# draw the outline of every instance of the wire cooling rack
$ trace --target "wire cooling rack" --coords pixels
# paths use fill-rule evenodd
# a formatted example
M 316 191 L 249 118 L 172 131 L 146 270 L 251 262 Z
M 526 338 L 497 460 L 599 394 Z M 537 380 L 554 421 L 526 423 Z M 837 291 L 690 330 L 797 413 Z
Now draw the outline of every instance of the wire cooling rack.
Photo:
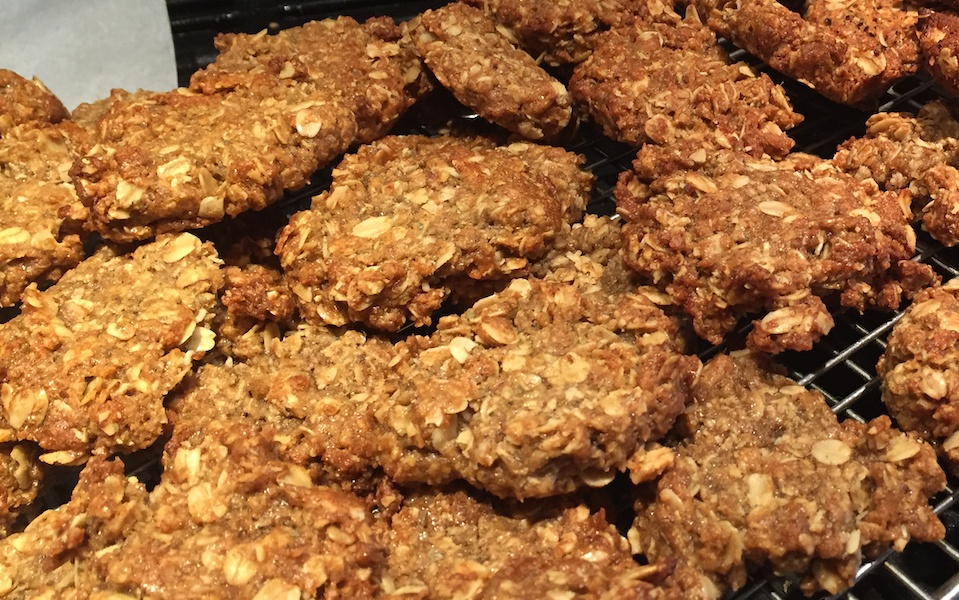
M 263 29 L 276 30 L 314 20 L 343 14 L 362 19 L 376 15 L 390 15 L 401 20 L 425 9 L 446 4 L 442 1 L 387 2 L 315 1 L 277 3 L 260 0 L 167 0 L 175 41 L 180 83 L 185 85 L 192 73 L 215 58 L 212 37 L 220 31 L 254 32 Z M 778 358 L 797 382 L 820 391 L 840 418 L 865 421 L 885 413 L 874 366 L 885 348 L 885 340 L 902 313 L 842 310 L 835 314 L 835 327 L 811 352 L 782 354 Z M 845 600 L 959 600 L 959 479 L 949 476 L 947 490 L 932 500 L 936 511 L 946 526 L 946 538 L 939 543 L 910 544 L 902 554 L 889 552 L 861 568 L 855 587 L 834 598 Z M 943 96 L 926 76 L 911 77 L 896 84 L 870 112 L 832 103 L 806 87 L 765 68 L 758 60 L 728 45 L 733 60 L 744 60 L 782 84 L 804 122 L 788 133 L 798 142 L 794 150 L 830 157 L 840 142 L 864 132 L 866 120 L 873 111 L 917 111 L 924 103 Z M 610 215 L 616 208 L 611 194 L 619 173 L 629 168 L 636 149 L 607 139 L 587 124 L 566 147 L 587 156 L 587 166 L 597 177 L 590 211 Z M 959 275 L 959 249 L 947 249 L 920 232 L 917 259 L 932 266 L 945 280 Z M 793 582 L 782 580 L 756 580 L 731 597 L 736 600 L 786 600 L 803 597 Z M 288 210 L 307 206 L 310 197 L 322 188 L 326 176 L 319 174 L 311 186 L 290 195 L 283 201 Z M 433 133 L 429 128 L 411 120 L 398 127 L 397 133 Z M 724 349 L 710 346 L 700 354 L 704 359 Z

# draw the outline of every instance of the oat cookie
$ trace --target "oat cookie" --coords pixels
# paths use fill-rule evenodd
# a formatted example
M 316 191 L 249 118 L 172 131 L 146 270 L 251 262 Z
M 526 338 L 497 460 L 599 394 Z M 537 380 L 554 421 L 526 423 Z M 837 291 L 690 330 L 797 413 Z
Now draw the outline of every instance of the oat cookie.
M 450 292 L 450 279 L 501 280 L 524 273 L 530 262 L 546 254 L 550 240 L 565 226 L 580 219 L 588 199 L 593 177 L 580 169 L 584 158 L 561 149 L 524 143 L 495 147 L 484 138 L 459 139 L 450 137 L 392 136 L 358 149 L 335 169 L 331 189 L 314 198 L 311 209 L 295 214 L 280 236 L 276 252 L 293 285 L 299 307 L 307 320 L 335 325 L 357 322 L 393 332 L 409 321 L 425 325 Z
M 956 108 L 953 104 L 937 100 L 924 105 L 916 115 L 905 113 L 878 113 L 868 119 L 866 135 L 848 140 L 839 147 L 832 161 L 839 168 L 860 179 L 872 179 L 884 190 L 905 190 L 911 195 L 913 208 L 921 217 L 923 226 L 935 239 L 948 246 L 959 244 L 959 164 L 959 121 L 955 118 Z
M 32 282 L 42 285 L 56 281 L 64 272 L 78 264 L 83 258 L 83 236 L 80 225 L 71 216 L 83 210 L 68 174 L 73 161 L 93 145 L 92 136 L 68 120 L 56 125 L 32 124 L 8 129 L 0 139 L 0 260 L 0 306 L 10 306 L 18 302 L 27 286 Z
M 384 543 L 388 553 L 388 569 L 381 585 L 385 593 L 404 598 L 514 598 L 535 590 L 538 597 L 595 599 L 664 600 L 668 597 L 658 584 L 671 573 L 669 567 L 664 565 L 641 566 L 633 560 L 629 544 L 605 519 L 602 513 L 593 514 L 583 505 L 535 514 L 536 508 L 525 506 L 520 510 L 502 510 L 464 492 L 431 492 L 413 493 L 390 520 Z
M 532 140 L 556 138 L 569 124 L 572 112 L 570 96 L 564 85 L 546 72 L 525 52 L 514 47 L 510 41 L 481 10 L 457 2 L 436 10 L 428 10 L 417 18 L 411 32 L 418 53 L 442 85 L 450 90 L 459 101 L 488 120 Z
M 798 386 L 760 356 L 740 353 L 715 357 L 704 368 L 694 388 L 694 401 L 677 426 L 684 437 L 675 448 L 675 463 L 657 483 L 644 491 L 636 503 L 637 518 L 629 537 L 650 560 L 663 561 L 671 557 L 697 568 L 706 576 L 699 597 L 714 598 L 745 583 L 748 571 L 769 569 L 778 574 L 799 577 L 806 595 L 822 590 L 835 594 L 850 586 L 862 562 L 890 547 L 901 551 L 910 539 L 940 540 L 945 530 L 929 504 L 930 497 L 945 487 L 945 479 L 931 447 L 915 437 L 892 428 L 886 415 L 864 424 L 850 420 L 839 423 L 819 393 Z
M 70 169 L 79 197 L 89 211 L 89 226 L 115 242 L 126 242 L 147 239 L 156 234 L 198 228 L 250 210 L 260 210 L 280 198 L 284 192 L 304 186 L 313 172 L 345 150 L 355 136 L 355 121 L 340 101 L 305 84 L 290 83 L 275 97 L 261 87 L 205 96 L 183 89 L 163 93 L 114 91 L 110 105 L 94 125 L 100 142 Z
M 161 481 L 151 492 L 147 503 L 151 513 L 124 532 L 122 541 L 96 554 L 96 566 L 112 589 L 134 596 L 147 595 L 170 598 L 290 598 L 295 597 L 372 598 L 371 574 L 382 569 L 383 554 L 373 536 L 372 519 L 365 503 L 355 496 L 314 484 L 306 470 L 276 457 L 271 440 L 248 428 L 214 423 L 200 440 L 188 440 L 168 451 Z
M 725 0 L 695 0 L 694 4 L 717 32 L 784 74 L 808 85 L 833 101 L 854 105 L 868 103 L 882 94 L 897 80 L 917 72 L 919 66 L 918 45 L 914 35 L 918 14 L 902 0 L 874 0 L 855 2 L 828 0 L 810 0 L 799 13 L 775 0 L 751 0 L 740 2 Z
M 890 334 L 885 351 L 877 366 L 877 371 L 882 380 L 882 398 L 890 414 L 904 430 L 914 432 L 935 446 L 952 471 L 959 471 L 959 414 L 957 400 L 959 396 L 959 372 L 956 367 L 959 351 L 959 281 L 953 280 L 938 288 L 931 288 L 920 293 Z
M 384 454 L 379 460 L 386 473 L 397 481 L 440 483 L 460 478 L 502 497 L 529 498 L 569 492 L 584 486 L 603 486 L 627 468 L 636 479 L 653 477 L 669 455 L 646 445 L 663 436 L 686 403 L 688 386 L 699 365 L 697 358 L 680 355 L 674 346 L 675 324 L 644 296 L 638 294 L 611 296 L 605 293 L 586 294 L 573 285 L 518 278 L 503 292 L 479 301 L 462 316 L 443 317 L 431 337 L 410 337 L 399 344 L 394 364 L 400 382 L 388 401 L 374 407 L 376 418 L 385 430 L 381 443 Z
M 7 135 L 8 131 L 15 126 L 29 123 L 33 124 L 56 123 L 68 118 L 69 114 L 58 98 L 37 79 L 28 80 L 14 72 L 6 69 L 0 69 L 0 137 Z
M 213 426 L 196 446 L 188 441 L 169 453 L 161 481 L 148 495 L 137 479 L 124 477 L 122 463 L 95 457 L 86 466 L 70 501 L 65 506 L 42 513 L 24 532 L 0 541 L 0 591 L 19 597 L 52 597 L 72 599 L 119 597 L 279 598 L 321 595 L 326 598 L 372 598 L 371 574 L 382 569 L 384 556 L 373 536 L 372 519 L 365 503 L 355 496 L 313 484 L 304 468 L 277 460 L 269 441 L 246 428 Z
M 371 406 L 387 400 L 395 387 L 388 377 L 394 354 L 391 343 L 353 331 L 341 331 L 305 324 L 281 337 L 275 329 L 266 327 L 249 332 L 243 346 L 252 350 L 259 342 L 260 352 L 249 351 L 233 364 L 208 364 L 201 368 L 196 378 L 171 401 L 174 440 L 202 438 L 212 422 L 233 423 L 262 430 L 271 436 L 283 459 L 302 466 L 321 459 L 332 478 L 350 479 L 377 464 L 378 436 Z
M 570 63 L 579 63 L 586 59 L 592 51 L 597 36 L 604 31 L 622 24 L 637 10 L 636 3 L 624 0 L 558 0 L 554 2 L 543 2 L 539 0 L 464 0 L 468 4 L 481 8 L 535 58 L 553 66 Z
M 383 136 L 400 116 L 430 88 L 419 59 L 413 50 L 409 37 L 388 17 L 373 18 L 361 24 L 348 17 L 311 22 L 270 35 L 265 30 L 255 34 L 220 34 L 213 41 L 220 53 L 211 65 L 193 74 L 189 87 L 208 94 L 255 85 L 266 85 L 280 99 L 283 93 L 281 81 L 296 81 L 309 83 L 340 98 L 341 103 L 353 113 L 357 124 L 356 141 L 366 143 Z
M 699 337 L 718 344 L 743 316 L 764 311 L 747 340 L 752 347 L 771 352 L 808 349 L 834 326 L 825 300 L 862 311 L 866 308 L 896 309 L 904 292 L 910 295 L 938 278 L 929 266 L 910 261 L 915 251 L 915 234 L 909 223 L 911 216 L 906 193 L 880 192 L 872 182 L 860 182 L 836 169 L 831 163 L 807 154 L 792 154 L 779 162 L 729 151 L 667 150 L 648 146 L 638 153 L 633 170 L 623 173 L 615 191 L 619 212 L 623 214 L 626 262 L 661 287 L 687 312 Z
M 208 321 L 221 281 L 219 261 L 212 247 L 189 234 L 162 237 L 126 256 L 114 256 L 106 248 L 90 257 L 44 293 L 31 286 L 24 295 L 22 313 L 0 327 L 0 440 L 35 440 L 47 453 L 40 457 L 46 462 L 66 463 L 81 459 L 93 450 L 130 451 L 146 447 L 160 435 L 166 418 L 162 403 L 165 394 L 191 370 L 193 363 L 214 346 Z
M 637 146 L 649 142 L 668 146 L 681 139 L 697 139 L 706 148 L 735 148 L 756 155 L 784 156 L 794 143 L 783 131 L 801 123 L 802 117 L 793 111 L 783 89 L 763 74 L 757 74 L 745 63 L 733 63 L 717 43 L 715 34 L 700 21 L 695 11 L 689 10 L 685 20 L 671 10 L 664 8 L 658 15 L 634 20 L 597 37 L 596 47 L 590 58 L 577 67 L 570 82 L 570 90 L 575 100 L 583 104 L 591 118 L 599 124 L 608 137 Z

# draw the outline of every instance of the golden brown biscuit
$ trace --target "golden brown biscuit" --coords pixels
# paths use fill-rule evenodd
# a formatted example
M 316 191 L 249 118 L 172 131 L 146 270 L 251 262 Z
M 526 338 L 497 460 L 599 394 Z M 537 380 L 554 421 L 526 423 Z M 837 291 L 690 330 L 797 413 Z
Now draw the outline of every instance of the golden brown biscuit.
M 850 586 L 862 562 L 891 547 L 899 551 L 911 540 L 939 540 L 945 529 L 928 502 L 946 483 L 931 446 L 891 427 L 889 418 L 884 416 L 865 424 L 849 420 L 839 423 L 819 393 L 802 388 L 758 355 L 742 353 L 715 357 L 704 368 L 694 388 L 694 401 L 680 421 L 679 432 L 686 437 L 675 447 L 675 463 L 657 483 L 645 490 L 636 503 L 637 518 L 630 536 L 649 560 L 661 561 L 673 558 L 705 574 L 698 597 L 715 598 L 746 583 L 747 572 L 772 570 L 776 574 L 800 578 L 803 591 L 808 594 L 823 590 L 835 595 Z
M 301 311 L 308 321 L 338 325 L 357 322 L 393 332 L 409 321 L 420 325 L 430 323 L 432 314 L 450 294 L 453 281 L 506 279 L 524 274 L 530 261 L 543 256 L 559 231 L 582 216 L 594 177 L 580 169 L 584 158 L 559 148 L 522 143 L 498 147 L 481 138 L 459 139 L 451 137 L 391 136 L 349 154 L 335 170 L 331 189 L 314 198 L 311 209 L 296 214 L 281 234 L 276 251 L 291 282 Z
M 636 146 L 649 142 L 668 146 L 680 140 L 697 140 L 705 149 L 733 148 L 757 155 L 784 156 L 794 143 L 783 131 L 801 123 L 802 117 L 793 111 L 783 89 L 763 74 L 758 75 L 745 63 L 733 63 L 719 46 L 714 33 L 700 22 L 695 12 L 691 10 L 685 19 L 664 7 L 662 12 L 650 17 L 636 19 L 597 37 L 595 49 L 590 57 L 576 69 L 570 82 L 570 91 L 609 137 Z
M 873 180 L 884 190 L 903 191 L 911 196 L 913 208 L 921 217 L 923 226 L 935 239 L 948 246 L 959 244 L 959 164 L 959 120 L 955 118 L 956 107 L 953 103 L 937 100 L 923 106 L 916 115 L 905 113 L 878 113 L 868 118 L 866 134 L 860 138 L 851 138 L 840 145 L 832 161 L 838 168 L 864 180 Z
M 959 356 L 959 281 L 954 279 L 940 288 L 931 288 L 920 293 L 893 329 L 887 342 L 886 349 L 877 366 L 877 371 L 882 380 L 882 398 L 890 414 L 904 430 L 914 432 L 935 446 L 952 471 L 959 472 L 959 412 L 956 399 L 959 388 L 959 373 L 956 360 Z
M 829 0 L 813 0 L 807 3 L 803 12 L 796 12 L 776 0 L 751 0 L 740 2 L 725 0 L 696 0 L 694 4 L 718 33 L 729 38 L 738 46 L 763 60 L 773 68 L 815 89 L 824 96 L 837 102 L 854 105 L 866 103 L 880 96 L 897 80 L 917 72 L 919 66 L 917 43 L 914 34 L 918 14 L 901 0 L 870 0 L 866 2 L 833 2 Z
M 459 101 L 490 121 L 532 140 L 555 138 L 569 125 L 572 113 L 570 96 L 563 84 L 547 73 L 526 53 L 515 48 L 508 38 L 497 30 L 494 23 L 478 9 L 457 2 L 436 10 L 428 10 L 417 18 L 411 32 L 418 53 L 442 85 L 450 90 Z
M 81 200 L 89 212 L 88 226 L 116 243 L 143 240 L 160 233 L 172 233 L 205 226 L 246 211 L 260 210 L 279 199 L 285 191 L 305 186 L 313 172 L 339 155 L 353 141 L 356 125 L 350 112 L 336 99 L 305 84 L 290 83 L 279 96 L 264 87 L 245 88 L 224 94 L 204 95 L 181 89 L 163 93 L 114 91 L 109 104 L 94 125 L 100 143 L 76 162 L 70 172 Z
M 208 327 L 217 292 L 222 284 L 218 258 L 210 245 L 189 234 L 162 237 L 126 256 L 114 256 L 106 248 L 93 255 L 43 293 L 32 286 L 26 290 L 21 314 L 0 327 L 0 440 L 34 440 L 47 452 L 40 458 L 49 463 L 69 463 L 85 457 L 93 450 L 128 451 L 145 448 L 161 436 L 166 418 L 162 399 L 192 368 L 193 363 L 213 347 L 213 335 Z
M 311 22 L 270 35 L 265 30 L 255 34 L 220 34 L 213 41 L 220 53 L 211 65 L 193 74 L 189 88 L 209 94 L 251 86 L 266 86 L 265 94 L 272 94 L 281 100 L 285 92 L 283 82 L 294 81 L 307 83 L 338 99 L 352 113 L 357 124 L 356 141 L 366 143 L 383 136 L 401 115 L 430 88 L 419 59 L 414 52 L 407 34 L 388 17 L 375 17 L 361 24 L 348 17 Z
M 805 350 L 834 326 L 824 300 L 863 311 L 866 307 L 896 309 L 904 292 L 909 296 L 938 278 L 929 266 L 911 261 L 917 242 L 905 193 L 880 192 L 874 182 L 861 182 L 841 172 L 829 162 L 807 154 L 794 153 L 779 161 L 728 151 L 709 153 L 696 147 L 667 149 L 647 145 L 638 155 L 632 170 L 622 173 L 616 192 L 619 212 L 624 216 L 625 261 L 666 291 L 692 319 L 697 335 L 717 345 L 744 315 L 768 311 L 754 326 L 747 343 L 764 351 Z
M 19 301 L 28 284 L 46 285 L 55 281 L 82 260 L 84 235 L 74 215 L 82 215 L 83 210 L 68 173 L 74 160 L 93 146 L 93 138 L 83 129 L 68 121 L 56 125 L 32 124 L 8 129 L 0 139 L 0 213 L 3 217 L 0 227 L 0 306 L 10 306 Z
M 924 66 L 937 82 L 953 95 L 959 95 L 959 14 L 949 11 L 921 8 L 917 29 L 917 33 Z
M 637 3 L 624 0 L 559 0 L 555 2 L 544 2 L 537 0 L 465 0 L 467 4 L 481 8 L 515 38 L 519 45 L 536 58 L 554 66 L 562 64 L 581 62 L 588 57 L 595 43 L 596 36 L 604 31 L 622 24 L 638 10 Z

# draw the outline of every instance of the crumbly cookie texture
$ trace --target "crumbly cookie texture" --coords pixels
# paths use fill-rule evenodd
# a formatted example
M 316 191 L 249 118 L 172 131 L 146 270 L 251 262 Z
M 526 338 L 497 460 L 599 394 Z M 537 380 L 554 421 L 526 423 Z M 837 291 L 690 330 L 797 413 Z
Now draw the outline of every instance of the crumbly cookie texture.
M 377 464 L 377 438 L 371 406 L 389 398 L 394 387 L 389 378 L 389 364 L 394 356 L 392 344 L 354 331 L 338 331 L 319 326 L 303 325 L 281 337 L 268 327 L 251 334 L 245 346 L 252 349 L 258 340 L 262 346 L 259 353 L 248 352 L 241 361 L 223 365 L 208 364 L 201 368 L 197 377 L 170 402 L 175 440 L 203 437 L 211 422 L 238 423 L 258 428 L 271 436 L 285 460 L 301 465 L 320 459 L 332 478 L 348 479 Z
M 837 2 L 833 0 L 814 0 L 807 3 L 801 15 L 776 0 L 752 0 L 748 2 L 734 2 L 730 0 L 695 0 L 694 4 L 716 31 L 779 71 L 810 86 L 829 99 L 846 104 L 864 104 L 880 96 L 897 80 L 917 72 L 919 67 L 918 45 L 914 34 L 919 13 L 901 0 L 870 0 L 866 2 Z
M 6 69 L 0 69 L 0 137 L 5 136 L 13 127 L 27 123 L 34 124 L 57 123 L 69 117 L 68 112 L 58 98 L 37 79 L 28 80 L 14 72 Z
M 9 598 L 61 598 L 65 600 L 87 600 L 91 598 L 109 598 L 112 590 L 104 581 L 100 570 L 95 568 L 96 556 L 101 552 L 107 552 L 126 536 L 136 522 L 147 517 L 146 490 L 136 479 L 125 477 L 121 460 L 110 461 L 95 455 L 84 468 L 68 503 L 58 508 L 45 511 L 30 523 L 22 533 L 13 534 L 0 542 L 0 593 Z
M 791 154 L 780 162 L 729 151 L 716 152 L 668 150 L 648 146 L 639 152 L 632 170 L 621 175 L 615 194 L 624 219 L 625 254 L 627 263 L 661 287 L 691 316 L 697 334 L 715 345 L 734 328 L 739 318 L 752 313 L 769 311 L 756 321 L 747 341 L 752 347 L 769 352 L 808 349 L 834 325 L 824 302 L 838 299 L 839 304 L 862 311 L 866 308 L 896 309 L 904 293 L 910 296 L 939 277 L 928 266 L 911 261 L 916 242 L 906 192 L 879 192 L 874 182 L 859 181 L 841 172 L 829 162 L 807 154 Z
M 83 257 L 83 237 L 80 224 L 72 216 L 83 210 L 69 176 L 69 170 L 75 159 L 94 145 L 88 132 L 68 121 L 55 125 L 33 123 L 6 130 L 0 140 L 0 213 L 3 217 L 0 227 L 0 307 L 12 305 L 19 301 L 29 283 L 43 285 L 56 281 L 68 270 L 79 264 Z
M 224 269 L 224 285 L 213 323 L 217 338 L 217 349 L 222 355 L 240 359 L 261 353 L 263 344 L 261 337 L 267 330 L 275 336 L 293 327 L 297 314 L 292 291 L 281 271 L 262 264 L 250 264 L 243 267 L 229 266 Z
M 706 149 L 734 148 L 758 155 L 784 156 L 795 143 L 782 131 L 801 123 L 802 117 L 793 111 L 783 89 L 764 74 L 757 75 L 746 63 L 733 63 L 717 43 L 715 34 L 700 21 L 696 11 L 689 10 L 685 19 L 664 6 L 661 12 L 641 18 L 598 36 L 593 54 L 576 69 L 570 82 L 570 91 L 609 137 L 638 147 L 647 142 L 668 145 L 682 139 L 697 139 Z
M 674 347 L 675 324 L 643 295 L 586 294 L 573 285 L 518 278 L 504 291 L 478 302 L 462 316 L 444 317 L 431 337 L 409 337 L 398 345 L 394 364 L 398 377 L 397 389 L 386 402 L 374 407 L 376 418 L 383 428 L 380 464 L 395 481 L 436 484 L 460 478 L 502 497 L 528 498 L 560 494 L 586 486 L 603 486 L 627 468 L 635 479 L 650 479 L 663 469 L 670 455 L 652 444 L 667 432 L 687 401 L 690 382 L 699 366 L 698 358 L 680 355 Z
M 959 244 L 959 171 L 956 167 L 959 150 L 959 125 L 954 104 L 938 100 L 924 105 L 916 115 L 905 113 L 878 113 L 869 118 L 865 135 L 860 138 L 853 138 L 840 145 L 832 161 L 837 167 L 860 179 L 872 179 L 884 190 L 907 190 L 912 197 L 913 208 L 920 214 L 923 226 L 935 239 L 948 246 Z
M 126 256 L 113 256 L 106 248 L 91 256 L 44 293 L 31 286 L 24 295 L 22 313 L 0 328 L 0 440 L 34 440 L 47 452 L 40 458 L 49 463 L 68 463 L 81 459 L 93 450 L 130 451 L 148 446 L 161 434 L 166 418 L 162 402 L 165 394 L 191 370 L 193 363 L 213 347 L 213 335 L 207 324 L 222 280 L 218 259 L 211 245 L 189 234 L 162 237 Z
M 387 17 L 375 17 L 361 24 L 348 17 L 311 22 L 270 35 L 265 30 L 255 34 L 220 34 L 213 41 L 220 53 L 211 65 L 192 74 L 190 88 L 208 93 L 266 84 L 280 98 L 283 92 L 276 80 L 306 82 L 338 97 L 353 114 L 357 123 L 356 142 L 365 143 L 383 136 L 401 115 L 430 88 L 420 60 L 413 50 L 408 34 Z
M 952 471 L 959 472 L 959 373 L 957 369 L 959 354 L 959 280 L 953 279 L 940 288 L 931 288 L 920 293 L 890 334 L 885 351 L 877 366 L 877 371 L 882 380 L 882 398 L 891 415 L 904 430 L 915 432 L 935 446 Z
M 81 200 L 89 211 L 88 226 L 114 242 L 145 240 L 159 233 L 172 233 L 205 226 L 246 211 L 259 210 L 279 199 L 285 191 L 304 186 L 314 171 L 343 152 L 355 137 L 356 122 L 340 100 L 303 83 L 284 84 L 283 94 L 266 87 L 246 88 L 223 94 L 205 95 L 182 89 L 162 93 L 114 91 L 109 105 L 94 124 L 99 143 L 76 162 L 70 172 Z
M 586 294 L 571 284 L 518 279 L 505 291 L 478 303 L 465 316 L 443 318 L 434 336 L 409 339 L 397 345 L 356 332 L 304 325 L 280 339 L 267 328 L 250 337 L 263 343 L 262 353 L 231 364 L 205 366 L 171 403 L 176 438 L 196 436 L 215 420 L 243 422 L 271 432 L 286 459 L 304 465 L 320 460 L 332 479 L 347 479 L 377 466 L 393 479 L 409 483 L 444 483 L 462 478 L 499 496 L 521 498 L 553 495 L 608 483 L 617 472 L 628 470 L 638 480 L 653 477 L 668 464 L 669 454 L 653 443 L 664 435 L 685 405 L 698 360 L 678 353 L 674 346 L 676 324 L 643 295 Z
M 307 470 L 277 458 L 272 441 L 257 431 L 234 424 L 211 424 L 203 438 L 185 441 L 167 451 L 161 482 L 151 492 L 147 503 L 151 513 L 127 530 L 122 541 L 96 554 L 96 564 L 111 587 L 128 594 L 175 598 L 368 598 L 372 597 L 371 574 L 380 569 L 384 558 L 373 535 L 372 518 L 365 503 L 355 496 L 314 484 Z
M 922 57 L 923 65 L 936 81 L 954 96 L 959 96 L 959 16 L 953 10 L 948 11 L 926 8 L 921 8 L 917 28 L 917 34 Z
M 31 505 L 37 497 L 44 474 L 44 468 L 37 458 L 38 452 L 29 444 L 8 444 L 0 444 L 0 538 L 6 537 L 17 523 L 18 519 Z
M 676 446 L 674 466 L 654 486 L 642 491 L 636 504 L 637 518 L 629 536 L 641 552 L 654 562 L 673 558 L 700 570 L 705 577 L 698 593 L 691 597 L 714 598 L 745 583 L 747 571 L 771 569 L 774 573 L 801 578 L 801 587 L 808 595 L 820 590 L 835 594 L 850 586 L 863 559 L 873 557 L 890 547 L 901 551 L 909 540 L 940 540 L 945 531 L 928 502 L 946 483 L 933 449 L 916 437 L 893 429 L 886 415 L 867 423 L 848 421 L 839 424 L 820 394 L 795 384 L 760 356 L 741 353 L 731 356 L 721 355 L 708 362 L 694 388 L 694 401 L 679 422 L 679 432 L 687 437 Z
M 588 508 L 581 505 L 537 515 L 535 508 L 525 506 L 519 510 L 503 510 L 461 491 L 415 493 L 404 499 L 402 507 L 390 518 L 384 536 L 389 563 L 380 587 L 390 597 L 413 599 L 450 598 L 517 598 L 535 590 L 536 597 L 557 598 L 656 600 L 669 598 L 658 585 L 671 574 L 668 565 L 641 566 L 633 560 L 629 543 L 605 519 L 602 513 L 591 514 Z
M 595 44 L 596 36 L 612 27 L 624 24 L 637 9 L 635 2 L 623 0 L 559 0 L 555 2 L 542 2 L 538 0 L 465 0 L 466 3 L 482 9 L 507 33 L 535 58 L 553 66 L 581 62 L 589 56 Z
M 68 504 L 43 513 L 22 532 L 0 542 L 0 591 L 9 597 L 106 598 L 156 597 L 250 598 L 260 600 L 297 597 L 372 598 L 371 574 L 386 562 L 374 536 L 371 516 L 365 503 L 355 496 L 313 484 L 305 469 L 276 459 L 270 440 L 234 424 L 225 429 L 214 424 L 198 444 L 184 443 L 168 454 L 162 479 L 149 495 L 135 478 L 124 478 L 122 462 L 91 458 Z
M 452 92 L 459 101 L 488 120 L 531 140 L 554 139 L 569 125 L 572 113 L 570 96 L 564 85 L 541 68 L 529 54 L 514 47 L 511 42 L 481 10 L 457 2 L 436 10 L 428 10 L 417 18 L 411 32 L 418 53 L 441 84 Z
M 307 320 L 339 326 L 357 321 L 382 330 L 395 331 L 408 322 L 430 324 L 431 315 L 451 292 L 451 281 L 505 279 L 525 274 L 530 261 L 543 256 L 557 233 L 582 216 L 594 177 L 581 169 L 583 157 L 558 148 L 519 142 L 497 148 L 483 138 L 458 139 L 452 137 L 392 136 L 361 148 L 335 168 L 331 189 L 314 198 L 311 209 L 295 214 L 280 236 L 276 251 L 291 281 L 301 310 Z
M 589 214 L 580 222 L 559 234 L 545 257 L 530 266 L 530 277 L 572 284 L 582 288 L 586 293 L 603 291 L 609 294 L 629 293 L 642 286 L 642 280 L 634 270 L 625 265 L 623 258 L 622 220 L 618 216 L 608 217 Z

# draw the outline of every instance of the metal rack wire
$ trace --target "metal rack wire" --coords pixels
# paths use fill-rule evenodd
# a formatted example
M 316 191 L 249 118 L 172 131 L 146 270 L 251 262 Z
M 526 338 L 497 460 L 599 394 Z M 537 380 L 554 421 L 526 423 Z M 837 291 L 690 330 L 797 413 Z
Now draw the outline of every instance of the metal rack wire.
M 779 358 L 792 377 L 802 384 L 820 391 L 841 419 L 867 420 L 884 413 L 874 366 L 885 348 L 885 339 L 902 313 L 841 311 L 835 315 L 836 327 L 811 352 L 782 354 Z M 181 84 L 197 68 L 212 60 L 212 35 L 218 31 L 254 31 L 266 27 L 289 27 L 309 20 L 344 14 L 361 18 L 382 13 L 403 19 L 425 8 L 446 2 L 379 3 L 318 1 L 280 4 L 258 1 L 204 3 L 193 0 L 168 0 L 176 44 Z M 946 539 L 933 544 L 911 544 L 903 554 L 888 552 L 861 568 L 854 588 L 833 598 L 845 600 L 959 600 L 959 480 L 950 476 L 947 490 L 934 499 L 935 509 L 947 527 Z M 765 68 L 757 59 L 727 45 L 733 59 L 746 61 L 784 86 L 797 111 L 804 115 L 805 121 L 789 133 L 797 142 L 795 150 L 830 157 L 840 142 L 865 130 L 865 120 L 873 113 L 832 103 L 806 87 Z M 590 211 L 610 215 L 616 208 L 611 194 L 619 173 L 628 168 L 636 149 L 602 137 L 593 126 L 585 125 L 567 147 L 586 156 L 586 166 L 598 177 Z M 874 111 L 916 111 L 922 104 L 942 96 L 927 77 L 917 76 L 898 82 L 880 101 Z M 917 259 L 931 265 L 946 279 L 959 276 L 959 249 L 947 249 L 920 233 Z M 785 600 L 804 597 L 790 581 L 765 579 L 754 581 L 731 597 L 736 600 Z M 288 208 L 305 207 L 326 178 L 319 174 L 314 185 L 290 195 L 284 203 Z M 407 122 L 396 133 L 430 133 L 429 127 Z M 723 349 L 714 346 L 701 353 L 705 358 Z

